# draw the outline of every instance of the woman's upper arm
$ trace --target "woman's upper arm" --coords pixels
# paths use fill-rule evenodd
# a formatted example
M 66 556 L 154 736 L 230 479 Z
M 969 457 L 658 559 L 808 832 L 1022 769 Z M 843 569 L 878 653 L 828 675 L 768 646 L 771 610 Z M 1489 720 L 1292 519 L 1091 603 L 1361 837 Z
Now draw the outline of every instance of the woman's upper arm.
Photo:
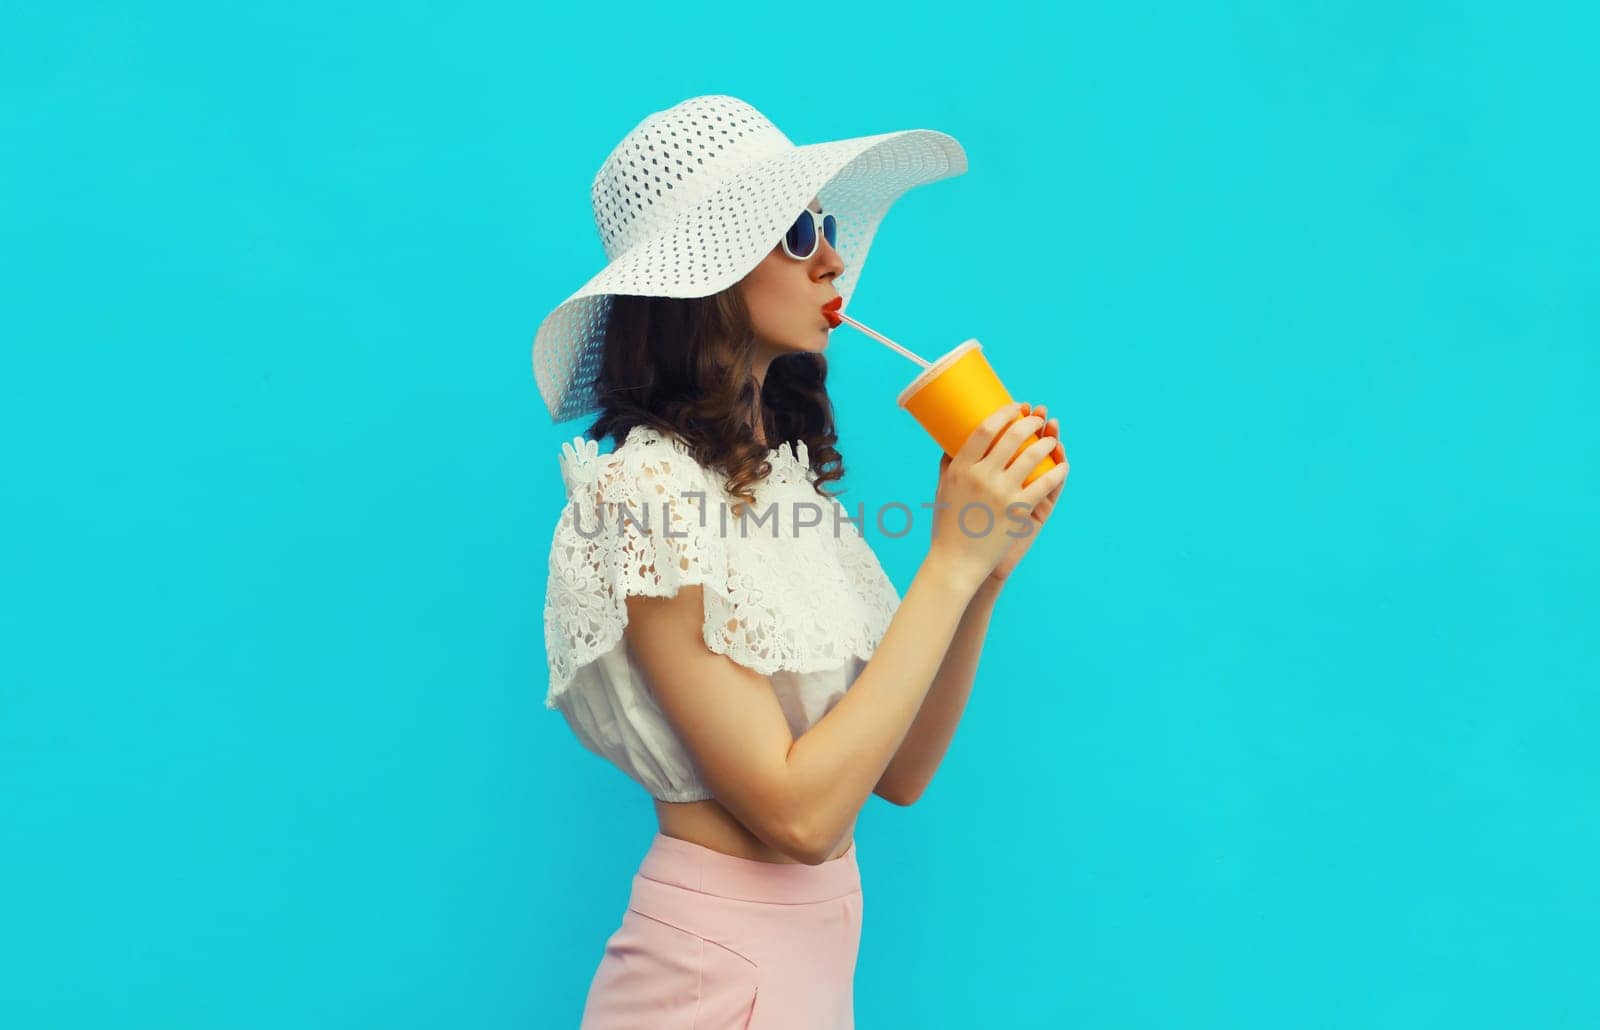
M 709 649 L 703 639 L 703 587 L 685 585 L 670 597 L 630 596 L 625 601 L 629 615 L 625 631 L 629 651 L 669 724 L 682 740 L 706 786 L 732 815 L 770 846 L 798 860 L 805 860 L 805 846 L 795 829 L 800 824 L 795 799 L 788 792 L 787 760 L 794 739 L 769 678 Z

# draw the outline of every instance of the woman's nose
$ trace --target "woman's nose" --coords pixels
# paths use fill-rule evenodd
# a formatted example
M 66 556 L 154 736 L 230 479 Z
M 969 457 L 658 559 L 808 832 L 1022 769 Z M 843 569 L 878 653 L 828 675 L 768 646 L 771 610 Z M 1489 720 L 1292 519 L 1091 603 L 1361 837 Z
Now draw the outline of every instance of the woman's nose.
M 824 239 L 819 242 L 817 256 L 821 272 L 831 272 L 834 276 L 842 273 L 844 266 L 842 258 L 833 246 Z

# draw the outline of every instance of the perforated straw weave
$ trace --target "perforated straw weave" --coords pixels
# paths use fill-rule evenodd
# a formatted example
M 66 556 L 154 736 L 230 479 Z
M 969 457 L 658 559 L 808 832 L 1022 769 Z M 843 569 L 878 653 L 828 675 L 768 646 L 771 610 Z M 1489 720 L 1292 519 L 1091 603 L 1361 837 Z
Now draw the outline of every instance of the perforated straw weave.
M 611 298 L 617 294 L 687 298 L 711 295 L 739 281 L 767 256 L 814 195 L 838 220 L 838 250 L 845 268 L 833 283 L 849 304 L 880 221 L 896 198 L 912 187 L 966 172 L 966 152 L 952 136 L 934 130 L 916 129 L 796 146 L 752 105 L 730 95 L 694 97 L 644 118 L 610 153 L 591 183 L 594 219 L 609 264 L 547 315 L 537 331 L 532 348 L 534 378 L 556 424 L 599 410 L 595 386 Z

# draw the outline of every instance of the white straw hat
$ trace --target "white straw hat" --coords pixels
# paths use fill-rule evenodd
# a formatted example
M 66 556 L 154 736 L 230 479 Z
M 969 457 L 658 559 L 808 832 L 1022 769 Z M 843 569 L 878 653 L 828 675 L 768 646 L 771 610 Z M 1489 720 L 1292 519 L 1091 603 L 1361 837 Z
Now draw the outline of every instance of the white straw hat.
M 711 295 L 739 281 L 766 257 L 814 196 L 838 220 L 838 251 L 846 267 L 833 283 L 848 305 L 879 223 L 893 201 L 909 188 L 966 172 L 966 152 L 952 136 L 934 130 L 916 129 L 796 146 L 752 105 L 730 95 L 695 96 L 645 118 L 616 145 L 594 177 L 591 192 L 594 217 L 609 264 L 544 318 L 532 346 L 533 374 L 553 421 L 559 423 L 600 409 L 595 388 L 611 297 L 618 294 L 685 298 Z

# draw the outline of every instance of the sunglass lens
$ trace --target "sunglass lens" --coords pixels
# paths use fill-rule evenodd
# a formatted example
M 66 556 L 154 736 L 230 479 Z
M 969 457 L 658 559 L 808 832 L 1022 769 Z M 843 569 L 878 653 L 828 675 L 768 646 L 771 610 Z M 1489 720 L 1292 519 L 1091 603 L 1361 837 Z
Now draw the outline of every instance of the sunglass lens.
M 823 230 L 825 238 L 831 247 L 837 247 L 837 221 L 834 215 L 828 214 L 823 217 Z
M 815 226 L 811 215 L 807 212 L 801 214 L 786 234 L 786 241 L 791 254 L 799 258 L 809 257 L 816 247 Z

